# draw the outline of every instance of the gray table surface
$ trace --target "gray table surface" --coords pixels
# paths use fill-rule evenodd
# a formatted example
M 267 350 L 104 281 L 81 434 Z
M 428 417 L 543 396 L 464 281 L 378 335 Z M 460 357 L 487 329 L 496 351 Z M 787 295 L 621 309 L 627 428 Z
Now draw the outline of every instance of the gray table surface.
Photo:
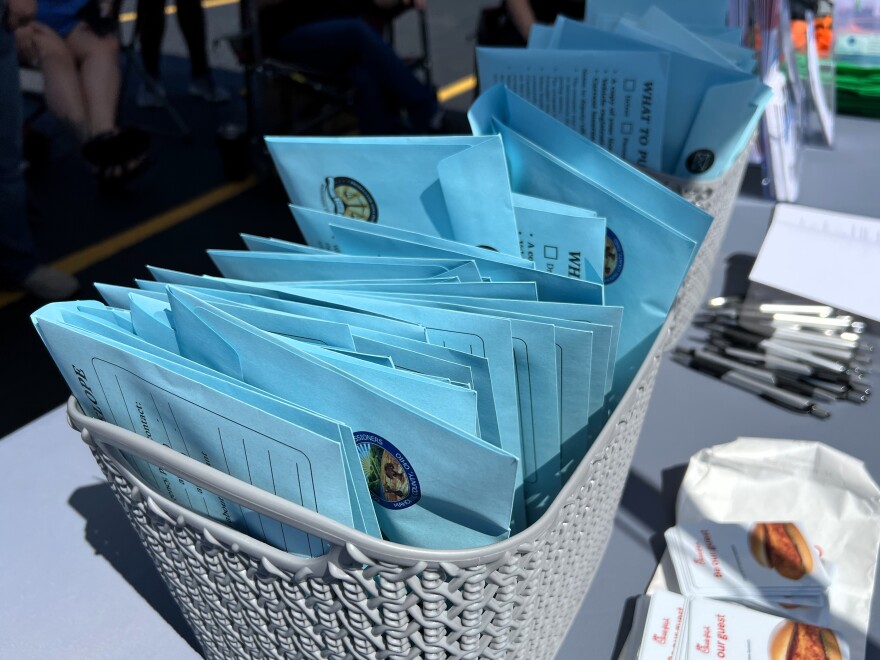
M 85 446 L 68 427 L 60 407 L 0 441 L 0 659 L 86 658 L 90 659 L 196 658 L 192 636 Z M 622 634 L 621 623 L 627 621 L 630 599 L 644 591 L 662 547 L 662 532 L 673 523 L 673 504 L 676 487 L 688 458 L 699 449 L 745 436 L 820 440 L 864 460 L 873 476 L 880 479 L 880 406 L 876 400 L 862 407 L 838 403 L 827 422 L 799 416 L 775 408 L 743 392 L 666 361 L 662 366 L 607 554 L 557 657 L 562 660 L 611 658 Z M 841 211 L 876 216 L 880 207 L 880 186 L 875 158 L 880 151 L 880 123 L 839 117 L 836 150 L 809 150 L 805 158 L 801 203 Z M 721 254 L 756 253 L 769 222 L 773 205 L 758 198 L 740 198 Z M 874 607 L 867 659 L 880 658 L 880 612 Z M 710 294 L 722 291 L 725 259 L 719 261 Z M 859 273 L 852 269 L 842 273 L 841 284 Z

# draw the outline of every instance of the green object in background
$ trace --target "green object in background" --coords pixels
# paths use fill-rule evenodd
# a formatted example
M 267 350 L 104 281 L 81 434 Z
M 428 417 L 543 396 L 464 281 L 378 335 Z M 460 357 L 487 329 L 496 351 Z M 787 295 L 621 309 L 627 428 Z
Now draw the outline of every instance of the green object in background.
M 839 113 L 875 117 L 880 117 L 880 67 L 872 67 L 858 66 L 847 62 L 839 61 L 836 65 L 837 104 Z

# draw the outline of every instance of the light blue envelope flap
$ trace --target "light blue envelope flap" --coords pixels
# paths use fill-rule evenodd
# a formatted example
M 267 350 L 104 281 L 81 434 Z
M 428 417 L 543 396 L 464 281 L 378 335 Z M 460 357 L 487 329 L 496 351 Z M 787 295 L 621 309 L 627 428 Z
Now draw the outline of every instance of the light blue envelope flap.
M 707 91 L 683 148 L 675 174 L 682 177 L 693 177 L 694 158 L 700 157 L 705 160 L 695 168 L 701 171 L 699 178 L 712 180 L 719 178 L 726 172 L 734 158 L 743 151 L 756 128 L 772 95 L 772 90 L 755 79 L 715 86 Z M 726 108 L 726 112 L 719 113 L 718 108 Z M 711 160 L 706 152 L 713 154 Z
M 394 363 L 397 368 L 428 376 L 437 377 L 470 389 L 474 389 L 473 373 L 470 367 L 447 360 L 431 356 L 421 351 L 411 350 L 372 338 L 362 336 L 366 331 L 362 330 L 353 337 L 358 351 L 370 352 L 377 355 L 387 355 Z M 493 442 L 490 444 L 500 445 Z
M 191 290 L 187 290 L 195 296 L 210 303 L 216 307 L 263 330 L 303 342 L 353 351 L 357 350 L 352 337 L 350 328 L 347 324 L 321 319 L 317 319 L 239 303 L 226 302 Z
M 500 139 L 481 143 L 441 161 L 436 167 L 452 229 L 452 237 L 455 241 L 512 255 L 519 255 L 514 216 L 504 154 Z
M 279 282 L 333 280 L 359 280 L 394 277 L 413 278 L 425 278 L 444 274 L 449 268 L 461 265 L 462 261 L 432 262 L 427 260 L 385 259 L 359 258 L 346 255 L 303 255 L 274 252 L 262 252 L 227 250 L 208 250 L 208 254 L 224 277 L 256 282 Z
M 729 57 L 721 53 L 710 45 L 705 38 L 691 31 L 657 7 L 652 5 L 644 14 L 637 18 L 623 17 L 614 29 L 617 34 L 649 43 L 666 49 L 680 52 L 689 56 L 705 60 L 719 66 L 736 66 Z M 754 57 L 751 63 L 754 67 Z
M 324 250 L 320 248 L 303 245 L 273 238 L 268 238 L 242 233 L 240 235 L 248 249 L 253 251 L 278 252 L 289 252 L 303 254 L 332 254 L 332 251 Z
M 458 266 L 453 267 L 444 273 L 427 279 L 432 281 L 451 280 L 456 280 L 462 283 L 481 283 L 483 279 L 475 262 L 473 261 L 467 261 Z
M 492 251 L 438 237 L 380 224 L 370 224 L 370 231 L 379 235 L 409 238 L 427 246 L 450 250 L 463 258 L 488 259 L 501 263 L 532 268 L 534 264 L 520 257 Z M 327 246 L 331 251 L 340 252 L 339 246 L 333 234 L 331 225 L 361 227 L 364 223 L 347 219 L 343 217 L 311 209 L 307 209 L 291 205 L 290 207 L 304 236 L 309 244 Z M 420 257 L 420 253 L 414 253 L 409 256 Z
M 137 293 L 132 293 L 129 297 L 130 301 L 129 308 L 131 312 L 131 320 L 135 334 L 160 347 L 171 352 L 178 353 L 179 349 L 169 318 L 170 307 L 168 303 L 159 301 Z
M 428 415 L 442 420 L 451 426 L 464 432 L 478 437 L 477 406 L 476 392 L 418 374 L 401 371 L 310 344 L 291 340 L 292 346 L 331 366 L 353 377 L 367 382 L 393 399 L 405 402 Z
M 606 224 L 604 218 L 599 218 L 594 211 L 519 194 L 514 194 L 514 205 L 523 257 L 534 261 L 539 270 L 600 283 L 603 279 Z
M 94 283 L 95 287 L 108 306 L 123 309 L 128 309 L 130 302 L 129 294 L 134 293 L 160 301 L 167 302 L 167 297 L 163 291 L 159 292 L 149 291 L 143 289 L 98 283 Z
M 371 344 L 361 344 L 361 340 L 376 341 L 392 347 L 397 347 L 438 360 L 446 360 L 456 365 L 470 370 L 472 377 L 472 384 L 478 395 L 477 401 L 481 434 L 481 439 L 497 447 L 501 448 L 501 439 L 494 399 L 491 375 L 487 358 L 446 347 L 408 339 L 396 335 L 359 328 L 353 331 L 353 336 L 358 346 L 367 346 Z M 398 355 L 402 365 L 405 358 Z
M 528 48 L 543 48 L 548 47 L 553 33 L 553 27 L 535 22 L 532 26 L 528 40 Z
M 353 428 L 382 530 L 391 541 L 430 548 L 464 548 L 488 544 L 507 536 L 513 493 L 516 486 L 517 459 L 404 404 L 387 398 L 367 383 L 321 364 L 287 343 L 242 322 L 209 305 L 189 299 L 192 308 L 180 312 L 192 315 L 192 323 L 177 323 L 179 345 L 186 352 L 194 349 L 222 372 L 228 363 L 224 356 L 205 355 L 199 344 L 205 333 L 214 334 L 240 355 L 244 380 L 317 412 L 341 420 Z M 460 489 L 462 465 L 479 466 L 481 478 Z M 172 306 L 177 320 L 176 297 L 172 295 Z
M 314 285 L 310 284 L 304 288 L 326 289 L 346 292 L 363 291 L 418 295 L 423 294 L 448 295 L 470 295 L 491 298 L 525 300 L 538 300 L 537 291 L 533 282 L 494 282 L 468 283 L 432 283 L 425 281 L 421 283 L 362 283 L 339 285 L 333 282 L 320 283 Z
M 269 309 L 296 315 L 333 321 L 357 327 L 361 327 L 395 334 L 416 341 L 425 341 L 425 329 L 419 325 L 390 319 L 380 319 L 374 315 L 355 312 L 328 307 L 320 307 L 291 300 L 287 300 L 237 291 L 185 286 L 187 290 L 213 303 L 214 299 Z M 137 280 L 139 286 L 158 289 L 164 296 L 167 285 L 154 282 Z M 210 283 L 222 283 L 224 279 L 209 280 Z M 254 290 L 259 292 L 259 287 L 255 286 Z
M 481 273 L 495 280 L 511 282 L 534 282 L 537 287 L 539 299 L 590 304 L 602 304 L 604 292 L 601 284 L 497 262 L 490 258 L 482 258 L 474 257 Z M 445 249 L 430 247 L 391 237 L 386 228 L 381 232 L 374 232 L 371 226 L 362 227 L 353 223 L 343 225 L 330 225 L 342 250 L 350 254 L 398 255 L 418 253 L 438 257 L 454 257 L 455 253 Z
M 676 20 L 686 24 L 699 25 L 722 29 L 726 23 L 728 4 L 727 0 L 662 0 L 659 5 L 665 12 Z M 586 12 L 586 22 L 591 23 L 602 21 L 606 22 L 612 17 L 618 17 L 628 12 L 643 14 L 652 6 L 658 4 L 657 0 L 628 0 L 624 3 L 617 0 L 590 0 Z

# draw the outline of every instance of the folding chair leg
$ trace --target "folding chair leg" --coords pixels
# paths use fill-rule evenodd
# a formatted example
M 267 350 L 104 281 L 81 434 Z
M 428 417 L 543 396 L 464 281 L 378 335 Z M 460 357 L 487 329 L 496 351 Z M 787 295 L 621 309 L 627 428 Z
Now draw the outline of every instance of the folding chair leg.
M 160 108 L 166 112 L 176 129 L 177 137 L 187 139 L 191 137 L 192 130 L 171 102 L 161 94 L 161 89 L 157 82 L 147 73 L 142 64 L 138 59 L 135 46 L 138 34 L 137 25 L 134 29 L 128 42 L 123 41 L 120 34 L 121 51 L 125 61 L 123 72 L 119 101 L 121 107 L 131 72 L 133 68 L 143 84 L 147 86 L 160 101 Z

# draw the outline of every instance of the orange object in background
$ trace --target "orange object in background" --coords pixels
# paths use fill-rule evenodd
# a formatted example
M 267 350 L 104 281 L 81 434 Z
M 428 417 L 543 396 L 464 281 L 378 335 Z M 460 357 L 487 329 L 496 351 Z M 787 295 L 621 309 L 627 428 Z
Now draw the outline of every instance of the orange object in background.
M 815 18 L 814 22 L 818 52 L 820 57 L 825 58 L 830 55 L 833 43 L 833 23 L 831 15 Z M 802 52 L 806 50 L 807 32 L 807 25 L 805 20 L 791 20 L 791 27 L 792 39 L 795 49 Z

